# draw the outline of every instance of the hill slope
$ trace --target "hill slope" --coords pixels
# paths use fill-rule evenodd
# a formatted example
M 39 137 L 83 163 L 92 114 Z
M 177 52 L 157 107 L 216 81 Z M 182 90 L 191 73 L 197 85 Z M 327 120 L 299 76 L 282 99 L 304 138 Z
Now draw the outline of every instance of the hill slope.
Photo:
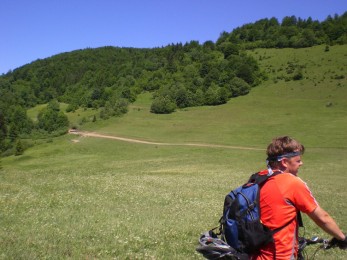
M 195 142 L 247 146 L 261 146 L 274 135 L 291 134 L 317 147 L 347 147 L 345 132 L 347 119 L 347 103 L 346 62 L 347 50 L 346 45 L 330 47 L 329 52 L 324 51 L 325 46 L 319 46 L 303 49 L 260 49 L 250 52 L 259 61 L 261 68 L 267 71 L 270 79 L 254 89 L 249 95 L 232 99 L 225 105 L 213 107 L 208 106 L 184 109 L 170 115 L 156 115 L 149 112 L 151 100 L 151 94 L 142 94 L 134 104 L 130 106 L 128 114 L 120 118 L 111 119 L 106 122 L 89 123 L 80 127 L 81 129 L 96 130 L 108 134 L 112 134 L 160 142 Z M 286 77 L 292 77 L 294 72 L 290 72 L 290 68 L 294 66 L 294 70 L 299 68 L 303 75 L 303 79 L 294 81 L 286 81 Z

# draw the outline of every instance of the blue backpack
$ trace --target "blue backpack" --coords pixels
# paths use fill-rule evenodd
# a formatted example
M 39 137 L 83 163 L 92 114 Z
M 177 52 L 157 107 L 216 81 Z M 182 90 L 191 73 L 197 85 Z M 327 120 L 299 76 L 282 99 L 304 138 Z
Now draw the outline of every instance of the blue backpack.
M 258 173 L 253 174 L 247 183 L 233 190 L 225 196 L 223 214 L 220 220 L 220 230 L 222 239 L 228 243 L 233 248 L 242 253 L 251 254 L 255 253 L 266 244 L 273 241 L 273 234 L 290 224 L 296 217 L 294 218 L 284 225 L 272 231 L 260 222 L 260 212 L 259 197 L 260 189 L 269 178 L 281 173 L 282 172 L 275 172 L 271 175 L 261 175 Z M 299 211 L 297 217 L 298 216 L 300 226 L 302 226 L 302 221 Z

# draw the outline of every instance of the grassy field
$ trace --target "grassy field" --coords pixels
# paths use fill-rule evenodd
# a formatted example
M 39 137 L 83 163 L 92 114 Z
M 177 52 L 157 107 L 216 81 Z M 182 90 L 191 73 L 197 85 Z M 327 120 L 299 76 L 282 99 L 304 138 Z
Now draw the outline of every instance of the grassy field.
M 347 151 L 347 102 L 346 63 L 347 50 L 346 46 L 331 46 L 329 52 L 324 52 L 325 46 L 295 50 L 256 50 L 251 52 L 259 61 L 262 68 L 272 74 L 268 81 L 252 90 L 249 95 L 231 100 L 228 104 L 215 107 L 203 107 L 180 110 L 170 115 L 154 115 L 149 112 L 150 95 L 144 92 L 131 107 L 127 115 L 105 121 L 100 120 L 80 125 L 81 129 L 120 136 L 158 142 L 218 144 L 251 147 L 258 150 L 244 150 L 225 148 L 150 145 L 136 144 L 119 141 L 66 135 L 27 150 L 22 156 L 2 158 L 2 169 L 0 173 L 0 259 L 202 259 L 195 251 L 200 233 L 217 225 L 226 193 L 246 180 L 251 173 L 264 168 L 265 147 L 274 136 L 288 134 L 301 140 L 307 148 L 300 176 L 307 182 L 321 206 L 333 216 L 344 231 L 346 231 L 345 214 Z M 286 81 L 288 61 L 303 66 L 304 79 L 297 81 Z M 347 253 L 336 249 L 318 252 L 316 259 L 347 259 Z M 306 237 L 317 235 L 329 237 L 304 216 Z M 80 110 L 68 115 L 75 125 L 84 117 L 88 118 L 96 112 L 92 110 Z M 37 110 L 30 111 L 34 118 Z

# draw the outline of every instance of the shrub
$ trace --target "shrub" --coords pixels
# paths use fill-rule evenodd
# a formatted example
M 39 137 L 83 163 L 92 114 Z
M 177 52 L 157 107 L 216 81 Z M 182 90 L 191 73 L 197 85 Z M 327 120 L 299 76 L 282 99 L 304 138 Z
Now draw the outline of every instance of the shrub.
M 230 88 L 232 95 L 232 97 L 235 97 L 248 94 L 251 88 L 249 84 L 241 78 L 236 77 L 231 80 L 229 88 Z
M 296 70 L 293 76 L 293 80 L 299 80 L 303 79 L 303 74 L 301 70 Z
M 169 114 L 175 111 L 176 107 L 176 104 L 171 100 L 167 97 L 159 96 L 153 100 L 150 111 L 153 113 L 160 114 Z
M 20 139 L 18 139 L 15 146 L 15 156 L 18 156 L 23 154 L 24 152 L 24 147 Z

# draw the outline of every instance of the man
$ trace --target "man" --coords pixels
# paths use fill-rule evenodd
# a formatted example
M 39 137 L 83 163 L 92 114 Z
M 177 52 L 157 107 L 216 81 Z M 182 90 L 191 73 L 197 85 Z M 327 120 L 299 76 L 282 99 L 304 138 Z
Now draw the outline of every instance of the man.
M 279 173 L 269 178 L 260 191 L 260 200 L 261 220 L 263 224 L 272 230 L 277 229 L 278 231 L 274 235 L 274 242 L 269 244 L 262 248 L 258 254 L 252 257 L 252 259 L 262 260 L 283 259 L 296 259 L 298 248 L 298 237 L 299 211 L 305 213 L 323 230 L 334 237 L 333 241 L 341 248 L 346 249 L 347 244 L 346 237 L 328 213 L 319 206 L 306 184 L 297 176 L 299 168 L 303 164 L 301 157 L 304 152 L 304 146 L 297 141 L 287 136 L 274 138 L 267 148 L 268 161 L 268 169 L 260 173 L 267 174 Z

